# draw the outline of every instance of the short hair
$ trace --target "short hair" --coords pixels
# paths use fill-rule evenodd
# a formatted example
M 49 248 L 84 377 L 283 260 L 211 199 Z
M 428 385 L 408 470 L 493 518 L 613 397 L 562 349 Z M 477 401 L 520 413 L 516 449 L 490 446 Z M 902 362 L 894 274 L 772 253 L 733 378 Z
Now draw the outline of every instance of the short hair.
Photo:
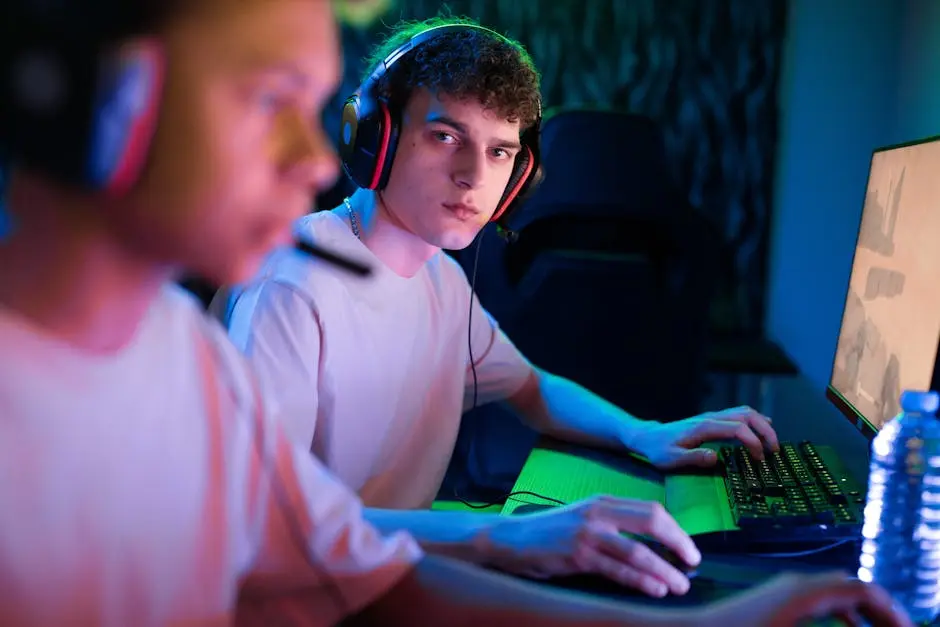
M 519 42 L 490 31 L 478 28 L 444 33 L 428 41 L 394 64 L 391 71 L 382 78 L 376 87 L 380 95 L 396 106 L 404 107 L 415 88 L 423 88 L 460 100 L 476 100 L 485 108 L 512 122 L 518 121 L 522 130 L 529 128 L 540 116 L 540 76 L 529 54 Z M 377 46 L 366 60 L 366 77 L 393 51 L 424 30 L 435 27 L 461 24 L 475 26 L 480 25 L 471 19 L 439 16 L 428 20 L 398 23 L 383 43 Z

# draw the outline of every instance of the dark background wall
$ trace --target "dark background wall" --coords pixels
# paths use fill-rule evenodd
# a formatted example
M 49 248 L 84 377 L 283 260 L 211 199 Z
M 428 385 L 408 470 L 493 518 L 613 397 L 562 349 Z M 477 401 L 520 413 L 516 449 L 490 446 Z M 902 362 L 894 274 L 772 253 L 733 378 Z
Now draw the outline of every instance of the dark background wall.
M 545 106 L 609 106 L 648 115 L 662 126 L 677 181 L 687 190 L 691 203 L 716 221 L 730 246 L 733 270 L 723 277 L 722 299 L 716 309 L 716 319 L 729 330 L 759 333 L 762 327 L 778 113 L 778 87 L 787 15 L 786 0 L 453 0 L 447 4 L 451 14 L 469 16 L 524 43 L 542 72 Z M 354 90 L 363 69 L 361 58 L 397 19 L 420 19 L 436 15 L 443 5 L 437 0 L 398 0 L 376 25 L 364 29 L 344 28 L 346 72 L 341 98 Z M 327 119 L 332 133 L 338 133 L 338 100 Z

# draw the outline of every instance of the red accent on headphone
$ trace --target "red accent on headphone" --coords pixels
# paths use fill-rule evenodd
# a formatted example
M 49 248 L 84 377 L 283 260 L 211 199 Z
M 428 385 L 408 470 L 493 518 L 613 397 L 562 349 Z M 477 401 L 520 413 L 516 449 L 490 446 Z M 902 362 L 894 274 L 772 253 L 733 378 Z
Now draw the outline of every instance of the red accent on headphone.
M 530 177 L 534 166 L 535 158 L 530 148 L 525 145 L 525 149 L 528 153 L 528 157 L 525 169 L 518 178 L 512 189 L 505 194 L 505 200 L 497 209 L 489 221 L 493 222 L 497 221 L 500 217 L 508 208 L 519 193 Z
M 109 196 L 118 197 L 124 194 L 137 182 L 146 161 L 156 127 L 161 102 L 166 70 L 166 62 L 162 47 L 156 40 L 143 43 L 139 52 L 141 62 L 147 64 L 151 79 L 145 108 L 134 121 L 129 131 L 125 150 L 115 169 L 110 181 L 106 183 L 103 191 Z
M 378 187 L 384 171 L 391 137 L 391 115 L 389 110 L 384 102 L 379 102 L 379 108 L 383 118 L 382 131 L 382 137 L 379 143 L 379 147 L 376 159 L 376 163 L 370 184 L 368 189 L 374 190 Z

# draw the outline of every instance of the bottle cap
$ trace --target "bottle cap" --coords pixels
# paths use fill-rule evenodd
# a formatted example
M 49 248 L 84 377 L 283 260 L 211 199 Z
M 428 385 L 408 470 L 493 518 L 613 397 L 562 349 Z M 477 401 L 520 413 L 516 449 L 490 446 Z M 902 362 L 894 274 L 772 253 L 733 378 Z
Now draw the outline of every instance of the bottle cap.
M 919 391 L 906 391 L 901 394 L 900 402 L 902 411 L 906 412 L 923 413 L 927 413 L 934 414 L 940 407 L 940 395 L 932 391 L 923 392 Z

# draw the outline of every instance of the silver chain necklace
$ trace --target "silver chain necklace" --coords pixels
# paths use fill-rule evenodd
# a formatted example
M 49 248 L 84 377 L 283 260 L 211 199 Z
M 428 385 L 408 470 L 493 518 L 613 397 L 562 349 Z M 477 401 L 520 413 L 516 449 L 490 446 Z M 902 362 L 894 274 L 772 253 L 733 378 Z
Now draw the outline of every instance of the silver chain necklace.
M 361 241 L 359 226 L 358 220 L 348 197 L 343 200 L 350 222 L 352 231 L 356 238 Z

